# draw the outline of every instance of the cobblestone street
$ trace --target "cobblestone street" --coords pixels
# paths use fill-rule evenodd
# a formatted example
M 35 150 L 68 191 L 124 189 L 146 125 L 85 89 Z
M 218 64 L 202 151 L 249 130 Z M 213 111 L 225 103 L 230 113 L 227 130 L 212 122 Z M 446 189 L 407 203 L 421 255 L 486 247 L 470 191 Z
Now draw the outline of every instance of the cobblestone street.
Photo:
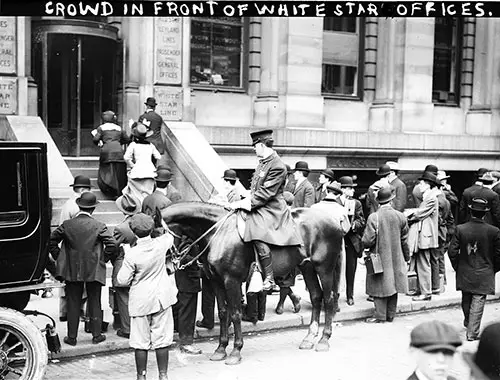
M 217 345 L 216 339 L 198 344 L 203 350 L 203 356 L 190 356 L 180 353 L 178 349 L 171 351 L 169 373 L 171 380 L 209 379 L 218 380 L 309 379 L 327 375 L 329 380 L 370 379 L 405 379 L 412 372 L 414 363 L 408 347 L 410 330 L 420 322 L 436 319 L 450 323 L 465 336 L 465 331 L 462 325 L 462 313 L 460 309 L 453 308 L 397 317 L 393 323 L 372 325 L 360 321 L 337 326 L 330 341 L 332 347 L 328 353 L 318 353 L 314 351 L 301 351 L 298 347 L 307 330 L 288 330 L 272 333 L 246 336 L 242 363 L 237 366 L 227 366 L 222 362 L 210 362 L 208 358 Z M 88 357 L 49 364 L 46 376 L 47 380 L 110 380 L 135 379 L 135 366 L 133 353 L 128 351 L 116 354 Z M 482 327 L 498 319 L 500 303 L 490 303 L 486 306 Z M 154 352 L 150 353 L 148 379 L 157 379 L 157 373 Z M 453 372 L 460 380 L 463 375 L 463 364 L 457 355 Z M 466 342 L 462 349 L 474 350 L 478 342 Z

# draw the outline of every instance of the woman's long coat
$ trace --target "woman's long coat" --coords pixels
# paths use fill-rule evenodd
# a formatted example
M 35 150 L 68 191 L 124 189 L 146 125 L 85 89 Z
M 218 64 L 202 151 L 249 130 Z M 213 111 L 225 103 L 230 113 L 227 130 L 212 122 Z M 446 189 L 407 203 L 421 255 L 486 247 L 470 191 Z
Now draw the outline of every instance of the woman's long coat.
M 407 262 L 410 257 L 407 243 L 408 233 L 408 226 L 406 218 L 402 213 L 394 209 L 389 205 L 385 204 L 380 207 L 378 211 L 369 216 L 362 240 L 365 248 L 370 248 L 371 253 L 377 251 L 382 258 L 383 274 L 367 275 L 366 286 L 366 293 L 371 296 L 376 297 L 388 297 L 398 293 L 407 293 Z M 378 231 L 378 247 L 377 244 L 377 229 Z

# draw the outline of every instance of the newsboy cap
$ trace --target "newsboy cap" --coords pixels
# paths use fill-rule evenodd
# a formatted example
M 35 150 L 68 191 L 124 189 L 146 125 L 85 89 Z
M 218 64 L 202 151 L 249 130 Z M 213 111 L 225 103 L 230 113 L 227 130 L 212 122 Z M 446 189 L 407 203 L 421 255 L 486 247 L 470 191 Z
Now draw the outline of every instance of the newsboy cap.
M 257 131 L 250 133 L 250 135 L 252 139 L 252 145 L 256 145 L 256 144 L 261 142 L 263 143 L 268 140 L 272 138 L 273 130 L 266 129 L 268 130 L 263 130 Z
M 142 238 L 150 235 L 154 228 L 154 221 L 152 217 L 147 215 L 143 213 L 138 213 L 130 218 L 129 223 L 130 228 L 134 234 L 140 238 Z
M 458 333 L 452 326 L 443 322 L 436 320 L 425 322 L 415 327 L 411 332 L 410 339 L 411 337 L 410 345 L 428 352 L 443 350 L 451 352 L 455 352 L 457 347 L 461 345 L 462 342 Z

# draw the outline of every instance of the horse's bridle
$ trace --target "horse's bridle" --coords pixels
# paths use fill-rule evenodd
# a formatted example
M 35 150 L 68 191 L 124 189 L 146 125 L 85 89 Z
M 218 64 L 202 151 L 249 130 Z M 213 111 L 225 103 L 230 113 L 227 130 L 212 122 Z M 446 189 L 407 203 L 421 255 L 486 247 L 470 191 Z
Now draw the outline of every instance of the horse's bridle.
M 182 270 L 191 265 L 203 255 L 210 246 L 213 239 L 228 218 L 236 212 L 236 210 L 231 210 L 230 212 L 217 222 L 201 235 L 192 243 L 187 247 L 180 252 L 178 250 L 174 243 L 171 249 L 173 254 L 172 261 L 176 270 Z M 194 246 L 209 234 L 209 233 L 215 230 L 215 232 L 202 251 L 187 263 L 180 265 L 180 262 L 184 259 Z M 182 236 L 178 235 L 168 227 L 165 222 L 166 231 L 176 238 L 181 239 L 182 241 Z

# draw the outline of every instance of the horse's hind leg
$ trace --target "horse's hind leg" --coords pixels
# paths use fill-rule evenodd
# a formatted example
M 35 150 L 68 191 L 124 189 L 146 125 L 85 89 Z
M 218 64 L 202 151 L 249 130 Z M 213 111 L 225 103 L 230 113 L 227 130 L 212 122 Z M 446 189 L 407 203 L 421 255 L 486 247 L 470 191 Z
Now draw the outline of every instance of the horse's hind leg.
M 234 327 L 234 346 L 232 351 L 225 361 L 225 364 L 230 365 L 240 364 L 241 359 L 241 355 L 240 353 L 243 346 L 243 340 L 241 324 L 242 308 L 241 300 L 242 296 L 241 291 L 241 282 L 234 279 L 226 279 L 225 284 L 227 299 L 228 311 Z
M 340 265 L 337 264 L 334 271 L 328 271 L 318 269 L 318 273 L 323 291 L 323 299 L 325 311 L 325 324 L 322 335 L 316 346 L 316 351 L 329 351 L 329 340 L 332 334 L 332 323 L 337 309 L 338 301 L 338 288 L 340 272 Z M 332 276 L 332 272 L 335 274 Z
M 220 320 L 220 326 L 219 345 L 215 351 L 210 358 L 211 361 L 219 361 L 224 360 L 227 356 L 226 352 L 226 348 L 229 342 L 229 337 L 228 333 L 229 323 L 227 305 L 227 301 L 226 292 L 222 284 L 218 281 L 214 281 L 213 283 L 216 296 L 217 300 L 219 320 Z
M 307 288 L 309 292 L 312 306 L 312 311 L 311 320 L 308 333 L 299 346 L 300 349 L 311 349 L 314 347 L 315 341 L 319 331 L 319 321 L 321 309 L 322 295 L 321 287 L 318 280 L 314 267 L 310 261 L 306 261 L 300 268 L 304 278 Z

